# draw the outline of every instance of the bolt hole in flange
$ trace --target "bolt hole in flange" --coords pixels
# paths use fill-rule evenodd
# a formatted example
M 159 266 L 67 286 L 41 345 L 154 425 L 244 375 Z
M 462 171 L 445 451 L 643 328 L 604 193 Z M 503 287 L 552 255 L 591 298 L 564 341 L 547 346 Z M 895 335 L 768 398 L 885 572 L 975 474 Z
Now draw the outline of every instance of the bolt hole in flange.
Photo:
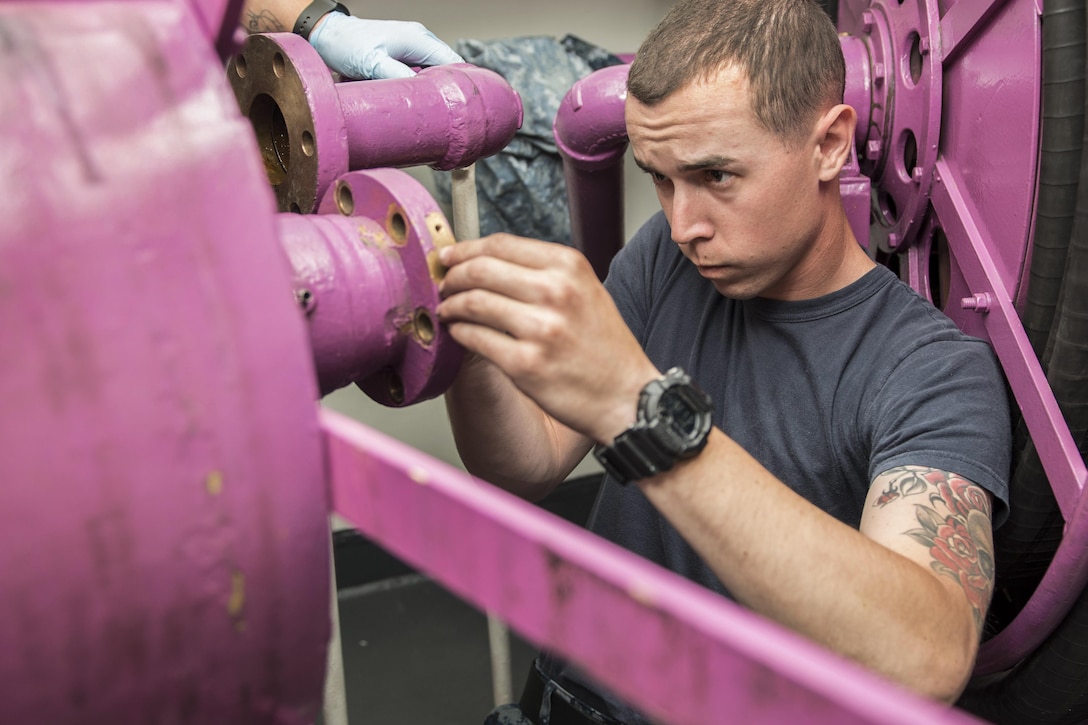
M 918 32 L 912 32 L 908 40 L 910 48 L 907 58 L 907 76 L 912 86 L 916 86 L 922 77 L 923 67 L 923 55 L 921 51 L 921 40 Z
M 291 158 L 290 140 L 287 126 L 283 113 L 275 99 L 267 94 L 259 94 L 253 100 L 248 114 L 259 145 L 269 181 L 273 186 L 277 186 L 285 181 L 290 168 Z
M 435 338 L 436 333 L 434 321 L 428 308 L 420 308 L 416 310 L 413 320 L 413 336 L 425 347 L 431 345 Z
M 238 77 L 242 79 L 246 78 L 247 72 L 247 61 L 244 55 L 239 54 L 236 58 L 234 69 Z
M 904 181 L 909 181 L 911 180 L 918 161 L 918 149 L 916 137 L 912 130 L 906 129 L 901 136 L 903 166 L 901 170 L 901 176 Z
M 388 370 L 386 383 L 388 392 L 391 400 L 397 405 L 403 404 L 405 398 L 405 389 L 403 381 L 399 374 L 393 370 Z
M 276 77 L 283 78 L 286 71 L 286 61 L 284 57 L 281 53 L 278 52 L 274 54 L 272 64 L 273 71 Z
M 342 182 L 338 182 L 335 197 L 336 205 L 339 212 L 345 216 L 351 216 L 354 211 L 354 200 L 352 191 L 349 185 Z
M 899 216 L 898 208 L 892 195 L 885 190 L 880 189 L 875 192 L 876 206 L 874 210 L 877 222 L 883 226 L 892 227 L 898 222 Z
M 403 214 L 399 209 L 393 208 L 390 212 L 387 222 L 387 231 L 397 245 L 402 245 L 407 241 L 408 228 L 408 224 Z

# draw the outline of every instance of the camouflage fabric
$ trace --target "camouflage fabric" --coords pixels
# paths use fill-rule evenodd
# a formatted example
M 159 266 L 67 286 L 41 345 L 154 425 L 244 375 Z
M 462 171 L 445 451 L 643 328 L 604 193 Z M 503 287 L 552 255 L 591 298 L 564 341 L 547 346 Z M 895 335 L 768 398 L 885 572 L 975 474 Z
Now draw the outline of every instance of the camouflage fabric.
M 511 704 L 501 706 L 492 711 L 484 722 L 484 725 L 533 725 L 535 724 L 524 715 L 517 705 Z
M 569 34 L 560 40 L 544 36 L 531 36 L 487 41 L 463 39 L 456 42 L 454 48 L 467 62 L 500 73 L 521 97 L 525 113 L 522 127 L 507 148 L 495 156 L 476 162 L 476 172 L 481 235 L 503 232 L 569 244 L 571 237 L 569 211 L 562 165 L 552 131 L 552 124 L 562 100 L 575 82 L 596 70 L 623 62 L 619 57 Z M 434 171 L 438 200 L 447 204 L 451 202 L 451 175 L 447 172 Z

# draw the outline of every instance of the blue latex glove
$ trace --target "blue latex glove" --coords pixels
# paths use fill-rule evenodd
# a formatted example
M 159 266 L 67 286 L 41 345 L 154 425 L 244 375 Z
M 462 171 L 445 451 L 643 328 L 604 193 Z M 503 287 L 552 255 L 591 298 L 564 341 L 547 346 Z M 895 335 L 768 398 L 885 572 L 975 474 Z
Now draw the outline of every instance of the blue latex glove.
M 362 19 L 336 12 L 329 12 L 311 34 L 308 40 L 328 66 L 345 78 L 358 79 L 380 79 L 413 77 L 413 73 L 409 66 L 428 66 L 464 62 L 462 58 L 420 23 L 412 21 L 378 20 Z

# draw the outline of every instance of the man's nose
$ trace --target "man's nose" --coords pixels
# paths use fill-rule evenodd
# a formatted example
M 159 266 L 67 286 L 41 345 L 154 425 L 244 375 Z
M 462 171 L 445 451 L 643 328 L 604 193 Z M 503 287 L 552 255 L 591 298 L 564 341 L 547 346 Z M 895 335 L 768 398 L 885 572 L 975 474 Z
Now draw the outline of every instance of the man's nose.
M 714 234 L 708 217 L 705 196 L 698 190 L 677 189 L 673 193 L 671 215 L 672 239 L 679 244 L 688 244 L 698 240 L 708 238 Z

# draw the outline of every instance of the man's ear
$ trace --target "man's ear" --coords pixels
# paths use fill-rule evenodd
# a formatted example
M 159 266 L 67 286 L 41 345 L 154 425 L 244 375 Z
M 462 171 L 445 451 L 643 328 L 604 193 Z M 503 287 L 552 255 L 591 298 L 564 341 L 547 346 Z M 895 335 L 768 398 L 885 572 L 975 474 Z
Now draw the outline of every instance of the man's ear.
M 856 111 L 849 105 L 839 104 L 826 111 L 820 118 L 816 126 L 816 159 L 818 175 L 821 181 L 831 181 L 837 179 L 842 168 L 849 158 L 851 148 L 854 142 L 854 134 L 857 121 Z

